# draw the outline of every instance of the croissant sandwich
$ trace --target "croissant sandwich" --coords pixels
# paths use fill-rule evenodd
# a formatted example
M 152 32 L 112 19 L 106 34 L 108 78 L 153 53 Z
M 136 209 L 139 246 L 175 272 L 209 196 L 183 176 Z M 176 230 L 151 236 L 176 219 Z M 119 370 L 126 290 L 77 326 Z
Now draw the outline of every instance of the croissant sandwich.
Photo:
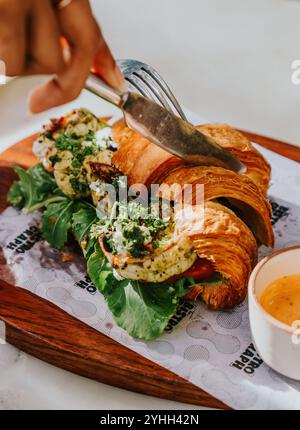
M 242 302 L 246 295 L 248 278 L 256 262 L 259 245 L 273 246 L 273 233 L 271 223 L 271 207 L 266 197 L 270 176 L 270 165 L 242 134 L 225 124 L 210 124 L 198 126 L 198 130 L 210 137 L 241 160 L 248 169 L 241 175 L 220 167 L 190 165 L 153 144 L 126 126 L 122 119 L 111 126 L 85 109 L 78 109 L 46 126 L 34 144 L 34 151 L 41 163 L 27 172 L 45 190 L 46 181 L 50 189 L 39 197 L 40 201 L 30 206 L 22 192 L 24 173 L 15 168 L 21 179 L 13 185 L 9 194 L 9 202 L 28 212 L 35 209 L 43 209 L 42 234 L 53 246 L 64 247 L 70 235 L 75 237 L 87 259 L 88 272 L 93 281 L 105 297 L 117 323 L 134 336 L 149 339 L 160 335 L 182 299 L 201 300 L 211 309 L 230 308 Z M 59 228 L 63 234 L 58 238 Z
M 195 254 L 202 260 L 209 262 L 215 271 L 223 276 L 222 285 L 212 286 L 196 285 L 187 293 L 187 299 L 203 299 L 210 308 L 219 309 L 235 306 L 245 298 L 248 278 L 257 259 L 257 245 L 262 244 L 273 247 L 273 233 L 270 220 L 271 214 L 270 204 L 265 197 L 270 177 L 270 166 L 263 157 L 242 134 L 227 125 L 206 125 L 197 127 L 199 131 L 212 137 L 217 143 L 237 156 L 246 165 L 247 171 L 243 176 L 219 167 L 191 166 L 148 141 L 126 126 L 122 119 L 112 126 L 114 140 L 120 147 L 112 158 L 113 164 L 126 175 L 131 183 L 142 183 L 149 187 L 153 182 L 163 185 L 180 184 L 180 190 L 184 189 L 185 184 L 203 184 L 205 205 L 204 210 L 204 222 L 200 229 L 189 234 L 189 239 Z M 172 198 L 176 201 L 180 196 L 173 194 Z M 197 198 L 193 193 L 191 203 Z

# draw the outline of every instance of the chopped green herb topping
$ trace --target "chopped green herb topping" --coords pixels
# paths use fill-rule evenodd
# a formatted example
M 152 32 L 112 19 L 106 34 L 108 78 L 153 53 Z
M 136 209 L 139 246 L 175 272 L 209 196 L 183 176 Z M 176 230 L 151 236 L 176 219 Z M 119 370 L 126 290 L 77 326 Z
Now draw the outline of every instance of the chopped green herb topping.
M 114 205 L 109 219 L 105 220 L 102 219 L 92 227 L 92 237 L 97 238 L 101 236 L 105 237 L 107 243 L 111 249 L 113 254 L 119 254 L 130 253 L 133 257 L 137 257 L 149 254 L 150 250 L 159 246 L 160 239 L 165 236 L 165 231 L 169 226 L 169 222 L 157 216 L 155 209 L 152 204 L 145 208 L 142 204 L 131 200 L 127 205 L 117 202 Z
M 61 161 L 61 158 L 56 154 L 54 155 L 49 157 L 50 162 L 54 165 L 55 163 L 56 165 L 56 163 Z

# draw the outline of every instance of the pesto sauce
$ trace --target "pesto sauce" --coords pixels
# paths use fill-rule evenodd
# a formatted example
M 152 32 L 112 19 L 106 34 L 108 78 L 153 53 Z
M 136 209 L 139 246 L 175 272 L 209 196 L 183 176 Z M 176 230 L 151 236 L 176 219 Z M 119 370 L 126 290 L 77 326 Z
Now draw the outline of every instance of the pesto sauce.
M 50 162 L 54 165 L 58 162 L 62 161 L 61 160 L 61 158 L 56 154 L 54 155 L 49 157 Z
M 156 248 L 160 246 L 160 240 L 167 238 L 166 230 L 169 226 L 169 222 L 164 220 L 153 213 L 151 203 L 147 209 L 139 203 L 132 201 L 126 206 L 117 202 L 112 210 L 112 217 L 107 220 L 101 220 L 93 227 L 92 232 L 93 237 L 97 238 L 103 235 L 113 254 L 123 254 L 128 252 L 134 257 L 149 255 L 151 247 Z M 113 214 L 117 214 L 116 218 Z

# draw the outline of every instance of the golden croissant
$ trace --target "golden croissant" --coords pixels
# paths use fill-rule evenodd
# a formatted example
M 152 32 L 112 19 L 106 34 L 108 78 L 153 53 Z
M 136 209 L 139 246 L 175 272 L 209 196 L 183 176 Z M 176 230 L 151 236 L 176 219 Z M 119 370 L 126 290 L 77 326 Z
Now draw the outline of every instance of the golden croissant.
M 112 126 L 113 139 L 120 147 L 112 158 L 112 163 L 127 176 L 130 184 L 141 183 L 149 187 L 154 183 L 170 185 L 179 184 L 184 188 L 185 184 L 204 184 L 204 223 L 189 232 L 189 239 L 197 256 L 211 263 L 215 271 L 222 275 L 222 285 L 195 285 L 187 294 L 186 299 L 202 299 L 210 308 L 220 309 L 236 306 L 246 297 L 248 277 L 257 261 L 257 245 L 273 246 L 273 233 L 271 223 L 271 207 L 265 196 L 270 178 L 270 166 L 264 158 L 242 134 L 225 124 L 210 124 L 198 126 L 198 130 L 212 137 L 216 142 L 239 158 L 246 165 L 247 171 L 243 176 L 219 167 L 197 166 L 187 165 L 184 161 L 170 154 L 147 140 L 126 126 L 122 119 Z M 173 195 L 174 200 L 180 197 Z M 197 198 L 193 193 L 192 199 Z

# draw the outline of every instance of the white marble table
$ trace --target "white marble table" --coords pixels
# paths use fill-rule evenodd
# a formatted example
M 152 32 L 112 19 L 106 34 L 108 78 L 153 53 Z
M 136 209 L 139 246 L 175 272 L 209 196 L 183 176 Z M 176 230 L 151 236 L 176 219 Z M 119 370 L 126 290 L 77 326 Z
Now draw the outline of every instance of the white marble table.
M 300 9 L 300 0 L 252 0 L 242 2 L 238 0 L 153 0 L 149 2 L 145 0 L 92 0 L 94 10 L 117 58 L 135 58 L 150 63 L 158 69 L 170 84 L 184 105 L 206 117 L 228 122 L 238 127 L 273 136 L 300 145 L 299 111 L 300 107 L 300 87 L 291 83 L 291 62 L 299 57 L 298 28 Z M 125 391 L 94 382 L 48 365 L 25 354 L 8 345 L 0 345 L 0 409 L 34 408 L 41 409 L 110 409 L 189 408 L 188 405 L 153 398 Z M 83 92 L 79 99 L 66 106 L 35 116 L 30 115 L 26 108 L 26 96 L 29 89 L 42 78 L 27 78 L 14 81 L 0 88 L 0 151 L 38 129 L 47 118 L 62 114 L 75 106 L 85 106 L 101 115 L 112 112 L 112 108 L 99 103 L 95 97 Z

